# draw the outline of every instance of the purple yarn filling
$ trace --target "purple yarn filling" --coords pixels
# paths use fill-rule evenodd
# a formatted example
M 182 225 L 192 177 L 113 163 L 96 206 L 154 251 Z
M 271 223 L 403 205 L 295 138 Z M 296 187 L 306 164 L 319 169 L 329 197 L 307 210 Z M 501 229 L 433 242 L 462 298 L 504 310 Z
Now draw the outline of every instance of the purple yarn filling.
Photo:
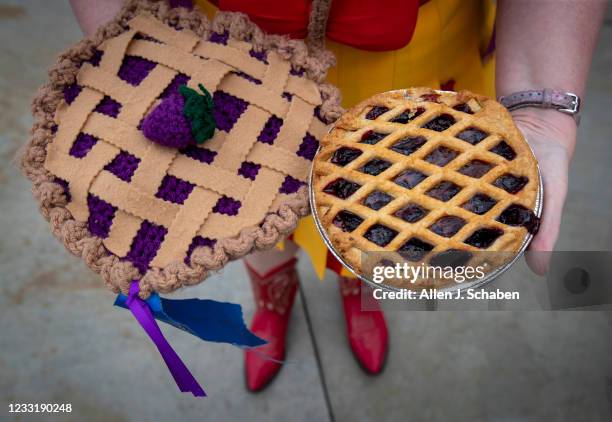
M 167 96 L 151 113 L 148 114 L 142 122 L 141 127 L 142 131 L 147 138 L 161 145 L 169 147 L 178 148 L 184 147 L 192 140 L 191 127 L 189 122 L 183 114 L 184 98 L 179 94 Z
M 182 180 L 170 175 L 166 175 L 162 181 L 158 191 L 155 196 L 170 202 L 178 204 L 183 204 L 192 191 L 195 186 L 187 181 Z
M 251 162 L 243 162 L 239 170 L 238 169 L 238 174 L 246 178 L 251 180 L 255 180 L 256 177 L 260 168 L 261 168 L 261 165 Z
M 215 32 L 214 31 L 211 35 L 209 39 L 210 42 L 226 45 L 229 37 L 229 35 L 228 31 L 226 31 L 220 34 Z
M 99 140 L 90 134 L 86 134 L 81 132 L 77 135 L 76 139 L 72 145 L 69 152 L 70 155 L 77 158 L 84 158 L 97 142 Z
M 80 93 L 82 89 L 83 88 L 75 83 L 70 85 L 66 86 L 63 91 L 63 95 L 66 102 L 66 103 L 70 105 L 76 98 Z
M 68 202 L 72 200 L 69 188 L 69 184 L 66 180 L 59 178 L 55 177 L 54 181 L 60 185 L 62 186 L 63 190 L 64 193 Z
M 239 71 L 235 71 L 231 73 L 233 73 L 253 83 L 258 85 L 262 84 L 262 81 L 251 76 L 243 72 Z
M 101 60 L 104 52 L 101 50 L 95 49 L 93 54 L 91 58 L 86 61 L 96 67 L 99 66 Z
M 259 51 L 256 51 L 252 49 L 249 51 L 249 55 L 254 58 L 258 60 L 267 64 L 267 51 L 263 50 Z
M 276 138 L 283 123 L 283 120 L 275 116 L 271 116 L 266 123 L 260 134 L 258 136 L 257 140 L 264 143 L 272 145 Z
M 306 185 L 303 182 L 288 175 L 283 182 L 279 190 L 280 193 L 287 194 L 291 194 L 297 192 L 301 186 Z
M 193 252 L 195 248 L 203 246 L 214 247 L 216 240 L 208 238 L 203 237 L 198 235 L 194 237 L 189 247 L 188 246 L 187 254 L 185 260 L 185 264 L 189 264 L 190 259 Z
M 217 154 L 217 152 L 209 150 L 205 148 L 198 147 L 198 146 L 191 145 L 179 151 L 187 156 L 191 158 L 199 161 L 206 164 L 210 164 L 213 162 L 214 158 Z
M 174 8 L 181 7 L 186 8 L 190 10 L 193 8 L 193 4 L 192 0 L 169 0 L 170 7 Z
M 315 118 L 316 116 L 318 120 L 325 124 L 327 124 L 327 123 L 323 117 L 322 118 L 321 112 L 321 108 L 322 107 L 319 106 L 315 107 L 314 112 Z
M 89 212 L 88 224 L 89 231 L 96 236 L 103 238 L 109 237 L 108 236 L 116 210 L 116 208 L 110 204 L 91 194 L 89 194 L 87 200 Z
M 190 79 L 187 75 L 180 73 L 175 76 L 171 82 L 164 90 L 160 96 L 163 99 L 169 96 L 174 94 L 179 95 L 179 87 L 182 85 L 186 85 Z
M 138 86 L 156 65 L 155 63 L 143 58 L 134 56 L 125 56 L 118 72 L 119 78 L 134 86 Z
M 214 107 L 213 112 L 217 128 L 224 131 L 229 132 L 242 113 L 246 110 L 248 103 L 236 97 L 221 91 L 216 91 L 213 96 Z
M 94 110 L 96 112 L 98 112 L 114 118 L 116 118 L 121 108 L 121 104 L 106 95 L 98 104 Z
M 303 141 L 298 150 L 297 155 L 306 159 L 312 161 L 318 149 L 319 143 L 311 134 L 307 133 L 303 139 Z
M 217 203 L 213 208 L 213 212 L 227 215 L 232 216 L 237 215 L 239 210 L 241 206 L 241 202 L 233 199 L 226 196 L 222 196 Z
M 282 97 L 286 99 L 286 100 L 290 102 L 292 100 L 293 96 L 294 95 L 288 92 L 283 92 L 282 95 Z
M 303 76 L 304 72 L 304 69 L 300 67 L 301 68 L 297 68 L 293 67 L 290 70 L 290 74 L 294 76 Z
M 146 272 L 150 262 L 155 256 L 168 230 L 162 226 L 156 225 L 145 220 L 142 224 L 133 241 L 130 250 L 126 256 L 126 259 L 132 262 L 142 273 Z
M 130 182 L 132 177 L 138 166 L 140 159 L 135 156 L 128 153 L 122 150 L 110 163 L 105 166 L 105 170 L 110 172 L 120 179 L 126 182 Z
M 134 37 L 134 39 L 139 40 L 143 40 L 153 42 L 160 44 L 162 43 L 158 40 L 148 35 L 143 34 L 141 33 L 137 33 Z

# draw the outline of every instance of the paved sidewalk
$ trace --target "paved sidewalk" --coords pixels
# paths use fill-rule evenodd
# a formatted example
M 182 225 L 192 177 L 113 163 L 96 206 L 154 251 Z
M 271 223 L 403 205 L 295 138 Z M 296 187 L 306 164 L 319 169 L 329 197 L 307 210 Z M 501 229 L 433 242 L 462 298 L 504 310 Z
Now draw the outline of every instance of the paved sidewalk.
M 60 420 L 180 420 L 326 421 L 330 414 L 338 421 L 418 420 L 563 421 L 606 421 L 612 419 L 612 315 L 611 311 L 575 312 L 388 312 L 391 347 L 385 372 L 379 377 L 366 376 L 352 357 L 346 340 L 338 290 L 331 274 L 319 283 L 306 257 L 300 260 L 299 269 L 325 382 L 321 378 L 300 297 L 292 316 L 288 362 L 272 385 L 259 395 L 244 391 L 242 352 L 234 347 L 201 342 L 179 330 L 163 328 L 173 346 L 206 388 L 210 398 L 201 401 L 179 394 L 158 354 L 128 312 L 112 306 L 114 297 L 105 290 L 100 280 L 53 238 L 29 191 L 29 182 L 22 177 L 11 160 L 26 140 L 32 123 L 28 107 L 35 89 L 43 82 L 57 52 L 81 37 L 67 2 L 36 0 L 0 0 L 0 204 L 0 356 L 0 413 L 11 403 L 72 403 L 74 413 L 56 417 Z M 612 109 L 612 16 L 610 11 L 594 64 L 572 172 L 559 249 L 612 250 L 612 225 L 610 209 L 612 202 L 612 151 L 610 117 Z M 253 310 L 250 290 L 242 264 L 234 263 L 202 285 L 180 293 L 178 297 L 198 296 L 242 304 L 248 320 Z M 325 392 L 332 406 L 328 410 Z

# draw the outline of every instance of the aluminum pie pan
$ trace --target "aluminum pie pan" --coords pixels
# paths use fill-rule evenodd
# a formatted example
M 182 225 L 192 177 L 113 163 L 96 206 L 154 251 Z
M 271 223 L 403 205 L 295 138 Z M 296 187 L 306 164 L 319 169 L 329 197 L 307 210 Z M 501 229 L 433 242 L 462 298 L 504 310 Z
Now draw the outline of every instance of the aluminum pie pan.
M 320 235 L 328 249 L 336 259 L 356 277 L 370 286 L 374 288 L 380 288 L 390 291 L 400 291 L 405 289 L 400 287 L 387 285 L 383 283 L 377 283 L 360 274 L 356 269 L 349 264 L 335 248 L 328 236 L 326 231 L 322 225 L 317 211 L 314 188 L 313 189 L 314 165 L 310 167 L 309 180 L 309 201 L 315 225 Z M 534 236 L 534 234 L 528 232 L 515 255 L 511 260 L 488 273 L 482 278 L 469 282 L 456 284 L 436 289 L 441 292 L 453 292 L 481 288 L 489 284 L 514 265 L 525 252 Z M 541 217 L 543 206 L 543 194 L 544 190 L 542 176 L 538 162 L 536 157 L 536 165 L 538 171 L 539 183 L 534 209 L 534 213 L 539 220 Z M 319 147 L 313 159 L 313 163 L 321 151 L 321 147 Z M 407 96 L 407 90 L 395 90 L 387 92 L 398 92 L 403 91 L 406 98 Z M 455 93 L 451 91 L 434 90 L 440 93 Z M 535 158 L 535 154 L 530 144 L 526 141 L 531 152 Z M 329 134 L 335 127 L 334 123 L 328 130 Z

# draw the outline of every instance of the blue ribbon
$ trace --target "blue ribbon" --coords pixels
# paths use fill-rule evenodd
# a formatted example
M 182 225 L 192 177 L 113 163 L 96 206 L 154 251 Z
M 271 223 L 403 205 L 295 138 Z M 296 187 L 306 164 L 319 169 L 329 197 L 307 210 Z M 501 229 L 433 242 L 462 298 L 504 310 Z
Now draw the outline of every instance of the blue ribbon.
M 236 304 L 205 299 L 169 299 L 160 297 L 157 293 L 153 293 L 146 301 L 155 318 L 187 332 L 205 341 L 227 343 L 241 347 L 254 347 L 266 344 L 266 341 L 252 333 L 245 325 L 243 318 L 241 306 Z M 119 293 L 114 305 L 128 309 L 126 296 Z
M 174 326 L 206 341 L 227 343 L 242 347 L 255 347 L 267 343 L 247 329 L 244 323 L 240 305 L 199 299 L 183 299 L 177 300 L 161 298 L 158 294 L 154 293 L 145 301 L 138 297 L 139 287 L 137 281 L 132 281 L 129 296 L 119 295 L 113 305 L 129 309 L 144 330 L 149 336 L 158 349 L 177 385 L 182 392 L 190 392 L 197 397 L 205 397 L 206 393 L 164 337 L 155 320 L 162 321 Z

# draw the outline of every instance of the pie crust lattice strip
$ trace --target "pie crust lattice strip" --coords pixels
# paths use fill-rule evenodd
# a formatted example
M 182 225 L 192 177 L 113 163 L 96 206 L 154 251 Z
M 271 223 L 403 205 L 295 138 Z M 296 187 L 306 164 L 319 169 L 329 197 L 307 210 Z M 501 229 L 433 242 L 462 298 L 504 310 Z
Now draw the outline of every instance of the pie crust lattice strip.
M 450 252 L 473 261 L 480 251 L 489 252 L 487 260 L 492 262 L 491 270 L 509 261 L 513 255 L 502 252 L 518 252 L 538 229 L 540 206 L 540 178 L 537 163 L 530 148 L 505 108 L 493 100 L 464 91 L 458 94 L 421 88 L 379 94 L 358 104 L 341 117 L 323 140 L 314 162 L 311 188 L 316 218 L 324 236 L 341 259 L 357 272 L 363 274 L 362 261 L 364 252 L 386 251 L 396 252 L 408 261 L 434 264 Z
M 25 174 L 31 179 L 44 216 L 50 220 L 54 232 L 74 254 L 81 255 L 92 269 L 101 273 L 110 289 L 127 294 L 131 280 L 140 278 L 140 296 L 146 298 L 152 291 L 167 292 L 202 281 L 209 272 L 254 250 L 272 247 L 295 228 L 298 218 L 309 213 L 306 186 L 311 161 L 328 124 L 340 115 L 339 96 L 335 87 L 323 83 L 330 56 L 309 52 L 304 44 L 264 34 L 242 14 L 221 13 L 211 22 L 195 10 L 171 9 L 164 2 L 128 1 L 118 18 L 64 54 L 50 74 L 51 82 L 42 88 L 34 103 L 35 122 L 33 137 L 21 161 Z M 145 136 L 143 126 L 155 114 L 154 130 L 164 132 L 177 125 L 171 114 L 181 84 L 197 90 L 201 83 L 212 95 L 217 130 L 211 140 L 177 149 L 156 144 Z

